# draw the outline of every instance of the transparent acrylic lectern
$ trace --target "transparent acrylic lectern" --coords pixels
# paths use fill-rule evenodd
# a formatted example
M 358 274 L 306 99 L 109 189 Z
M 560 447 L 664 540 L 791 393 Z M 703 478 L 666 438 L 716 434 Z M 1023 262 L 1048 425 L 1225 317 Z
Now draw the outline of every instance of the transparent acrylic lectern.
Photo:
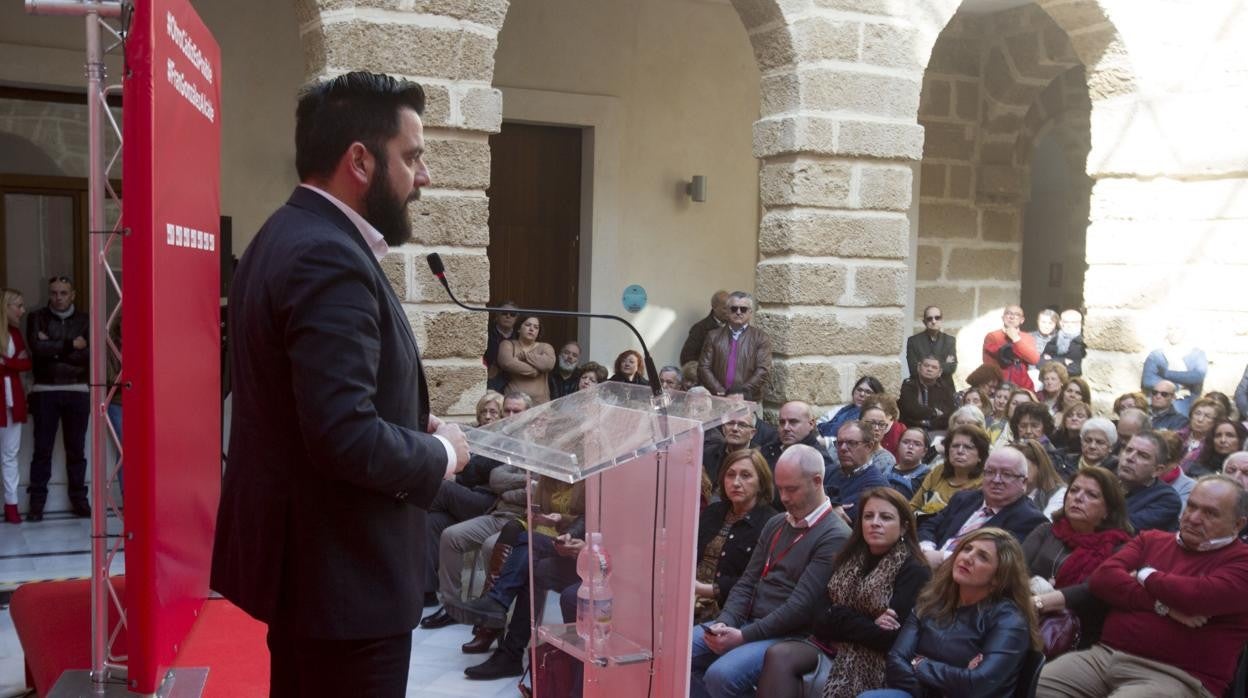
M 583 662 L 583 696 L 678 698 L 688 696 L 697 529 L 704 431 L 729 420 L 752 417 L 754 403 L 679 392 L 667 393 L 658 407 L 648 387 L 610 381 L 545 404 L 483 428 L 466 429 L 470 451 L 527 470 L 530 480 L 529 532 L 534 531 L 534 483 L 541 476 L 565 483 L 584 482 L 586 541 L 590 533 L 599 532 L 611 559 L 610 585 L 613 596 L 610 633 L 605 640 L 587 642 L 578 635 L 575 622 L 564 623 L 557 604 L 546 604 L 541 618 L 532 597 L 547 594 L 533 586 L 536 555 L 530 556 L 530 602 L 534 608 L 531 647 L 549 643 Z M 533 670 L 535 695 L 543 695 L 540 671 Z

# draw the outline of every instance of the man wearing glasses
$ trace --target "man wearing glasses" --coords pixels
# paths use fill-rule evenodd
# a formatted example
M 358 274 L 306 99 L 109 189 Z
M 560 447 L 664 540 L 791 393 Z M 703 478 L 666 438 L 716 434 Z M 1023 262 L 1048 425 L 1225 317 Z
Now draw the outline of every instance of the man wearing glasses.
M 494 323 L 489 326 L 486 351 L 483 357 L 483 362 L 487 369 L 487 387 L 500 393 L 504 391 L 508 379 L 507 374 L 498 367 L 498 353 L 502 341 L 513 338 L 515 334 L 514 330 L 517 320 L 517 314 L 514 310 L 515 304 L 508 300 L 499 306 L 503 311 L 495 315 Z
M 1150 393 L 1151 420 L 1154 429 L 1164 429 L 1177 431 L 1188 426 L 1189 419 L 1175 409 L 1174 404 L 1176 396 L 1177 386 L 1172 381 L 1162 379 L 1155 384 Z
M 729 318 L 726 325 L 710 332 L 703 345 L 699 366 L 699 377 L 703 385 L 715 395 L 724 396 L 731 390 L 740 388 L 748 401 L 760 400 L 771 369 L 772 361 L 771 342 L 766 333 L 750 324 L 753 314 L 753 297 L 740 290 L 729 295 Z
M 1021 543 L 1034 528 L 1047 519 L 1026 494 L 1027 490 L 1028 463 L 1023 453 L 1011 447 L 1002 447 L 992 452 L 985 463 L 981 488 L 977 491 L 965 491 L 957 493 L 940 513 L 922 520 L 918 528 L 920 545 L 933 569 L 939 566 L 952 552 L 959 540 L 969 533 L 985 526 L 1002 528 L 1013 534 Z M 949 448 L 967 447 L 974 448 L 970 444 L 957 443 Z
M 941 309 L 936 306 L 929 306 L 923 310 L 924 330 L 912 336 L 907 340 L 906 357 L 910 377 L 919 376 L 919 365 L 924 356 L 935 356 L 941 364 L 940 381 L 953 392 L 953 375 L 957 368 L 956 341 L 954 336 L 941 331 L 943 317 Z

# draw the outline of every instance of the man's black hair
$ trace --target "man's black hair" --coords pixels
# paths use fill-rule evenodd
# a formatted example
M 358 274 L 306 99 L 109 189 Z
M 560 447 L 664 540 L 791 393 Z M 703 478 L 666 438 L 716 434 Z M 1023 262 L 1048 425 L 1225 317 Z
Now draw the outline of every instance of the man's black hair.
M 422 87 L 416 83 L 381 74 L 365 72 L 351 72 L 332 79 L 312 84 L 301 91 L 296 112 L 296 169 L 301 182 L 313 177 L 327 177 L 332 173 L 341 157 L 353 142 L 360 141 L 378 158 L 383 157 L 384 143 L 396 135 L 399 129 L 399 113 L 401 108 L 410 108 L 420 115 L 424 111 L 425 95 Z

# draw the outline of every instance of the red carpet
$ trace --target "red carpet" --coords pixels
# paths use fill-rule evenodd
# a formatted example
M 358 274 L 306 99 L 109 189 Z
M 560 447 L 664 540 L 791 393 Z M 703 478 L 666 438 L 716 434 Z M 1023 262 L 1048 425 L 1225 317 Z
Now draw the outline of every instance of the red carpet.
M 14 592 L 10 607 L 15 627 L 25 655 L 28 678 L 42 698 L 65 670 L 90 668 L 90 586 L 87 580 L 60 582 L 40 582 L 23 585 Z M 205 602 L 195 625 L 183 644 L 175 666 L 188 667 L 210 667 L 203 697 L 208 698 L 263 698 L 268 692 L 268 652 L 265 643 L 266 627 L 225 600 L 216 599 Z M 114 648 L 118 654 L 125 653 L 125 635 L 124 630 Z M 114 580 L 124 599 L 124 576 Z

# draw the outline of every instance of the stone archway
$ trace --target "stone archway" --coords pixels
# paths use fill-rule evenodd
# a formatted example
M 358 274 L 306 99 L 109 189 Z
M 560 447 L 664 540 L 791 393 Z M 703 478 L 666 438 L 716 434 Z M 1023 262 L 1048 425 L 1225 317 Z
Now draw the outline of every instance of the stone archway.
M 769 401 L 800 398 L 822 406 L 844 401 L 856 376 L 870 371 L 894 389 L 902 378 L 898 353 L 911 326 L 910 243 L 917 205 L 912 194 L 915 166 L 922 157 L 924 133 L 918 121 L 922 82 L 935 42 L 961 3 L 912 0 L 730 0 L 746 28 L 761 72 L 761 111 L 754 129 L 754 155 L 761 160 L 759 262 L 756 273 L 761 322 L 775 338 L 776 369 Z M 427 246 L 441 249 L 464 297 L 478 302 L 488 295 L 487 228 L 488 134 L 499 127 L 502 100 L 490 85 L 497 34 L 506 16 L 507 0 L 297 0 L 309 78 L 363 67 L 418 78 L 436 97 L 428 120 L 431 165 L 448 176 L 429 195 L 416 222 L 418 241 L 385 261 L 396 288 L 409 304 L 412 322 L 440 396 L 434 410 L 458 415 L 468 413 L 482 377 L 478 359 L 484 321 L 447 308 L 418 256 Z M 1070 39 L 1070 50 L 1087 71 L 1094 136 L 1088 172 L 1094 179 L 1130 165 L 1107 155 L 1113 147 L 1100 125 L 1122 119 L 1137 87 L 1123 40 L 1098 0 L 1041 0 L 1037 4 Z M 1092 315 L 1087 329 L 1091 345 L 1136 352 L 1142 345 L 1132 329 L 1138 309 L 1132 308 L 1130 321 L 1107 310 L 1121 306 L 1117 299 L 1096 296 L 1102 272 L 1093 260 L 1088 305 L 1106 307 L 1104 326 Z M 1095 185 L 1089 248 L 1098 247 L 1098 193 L 1108 197 L 1121 183 Z M 1026 119 L 1013 102 L 995 120 Z M 1034 65 L 1041 73 L 1071 67 Z

